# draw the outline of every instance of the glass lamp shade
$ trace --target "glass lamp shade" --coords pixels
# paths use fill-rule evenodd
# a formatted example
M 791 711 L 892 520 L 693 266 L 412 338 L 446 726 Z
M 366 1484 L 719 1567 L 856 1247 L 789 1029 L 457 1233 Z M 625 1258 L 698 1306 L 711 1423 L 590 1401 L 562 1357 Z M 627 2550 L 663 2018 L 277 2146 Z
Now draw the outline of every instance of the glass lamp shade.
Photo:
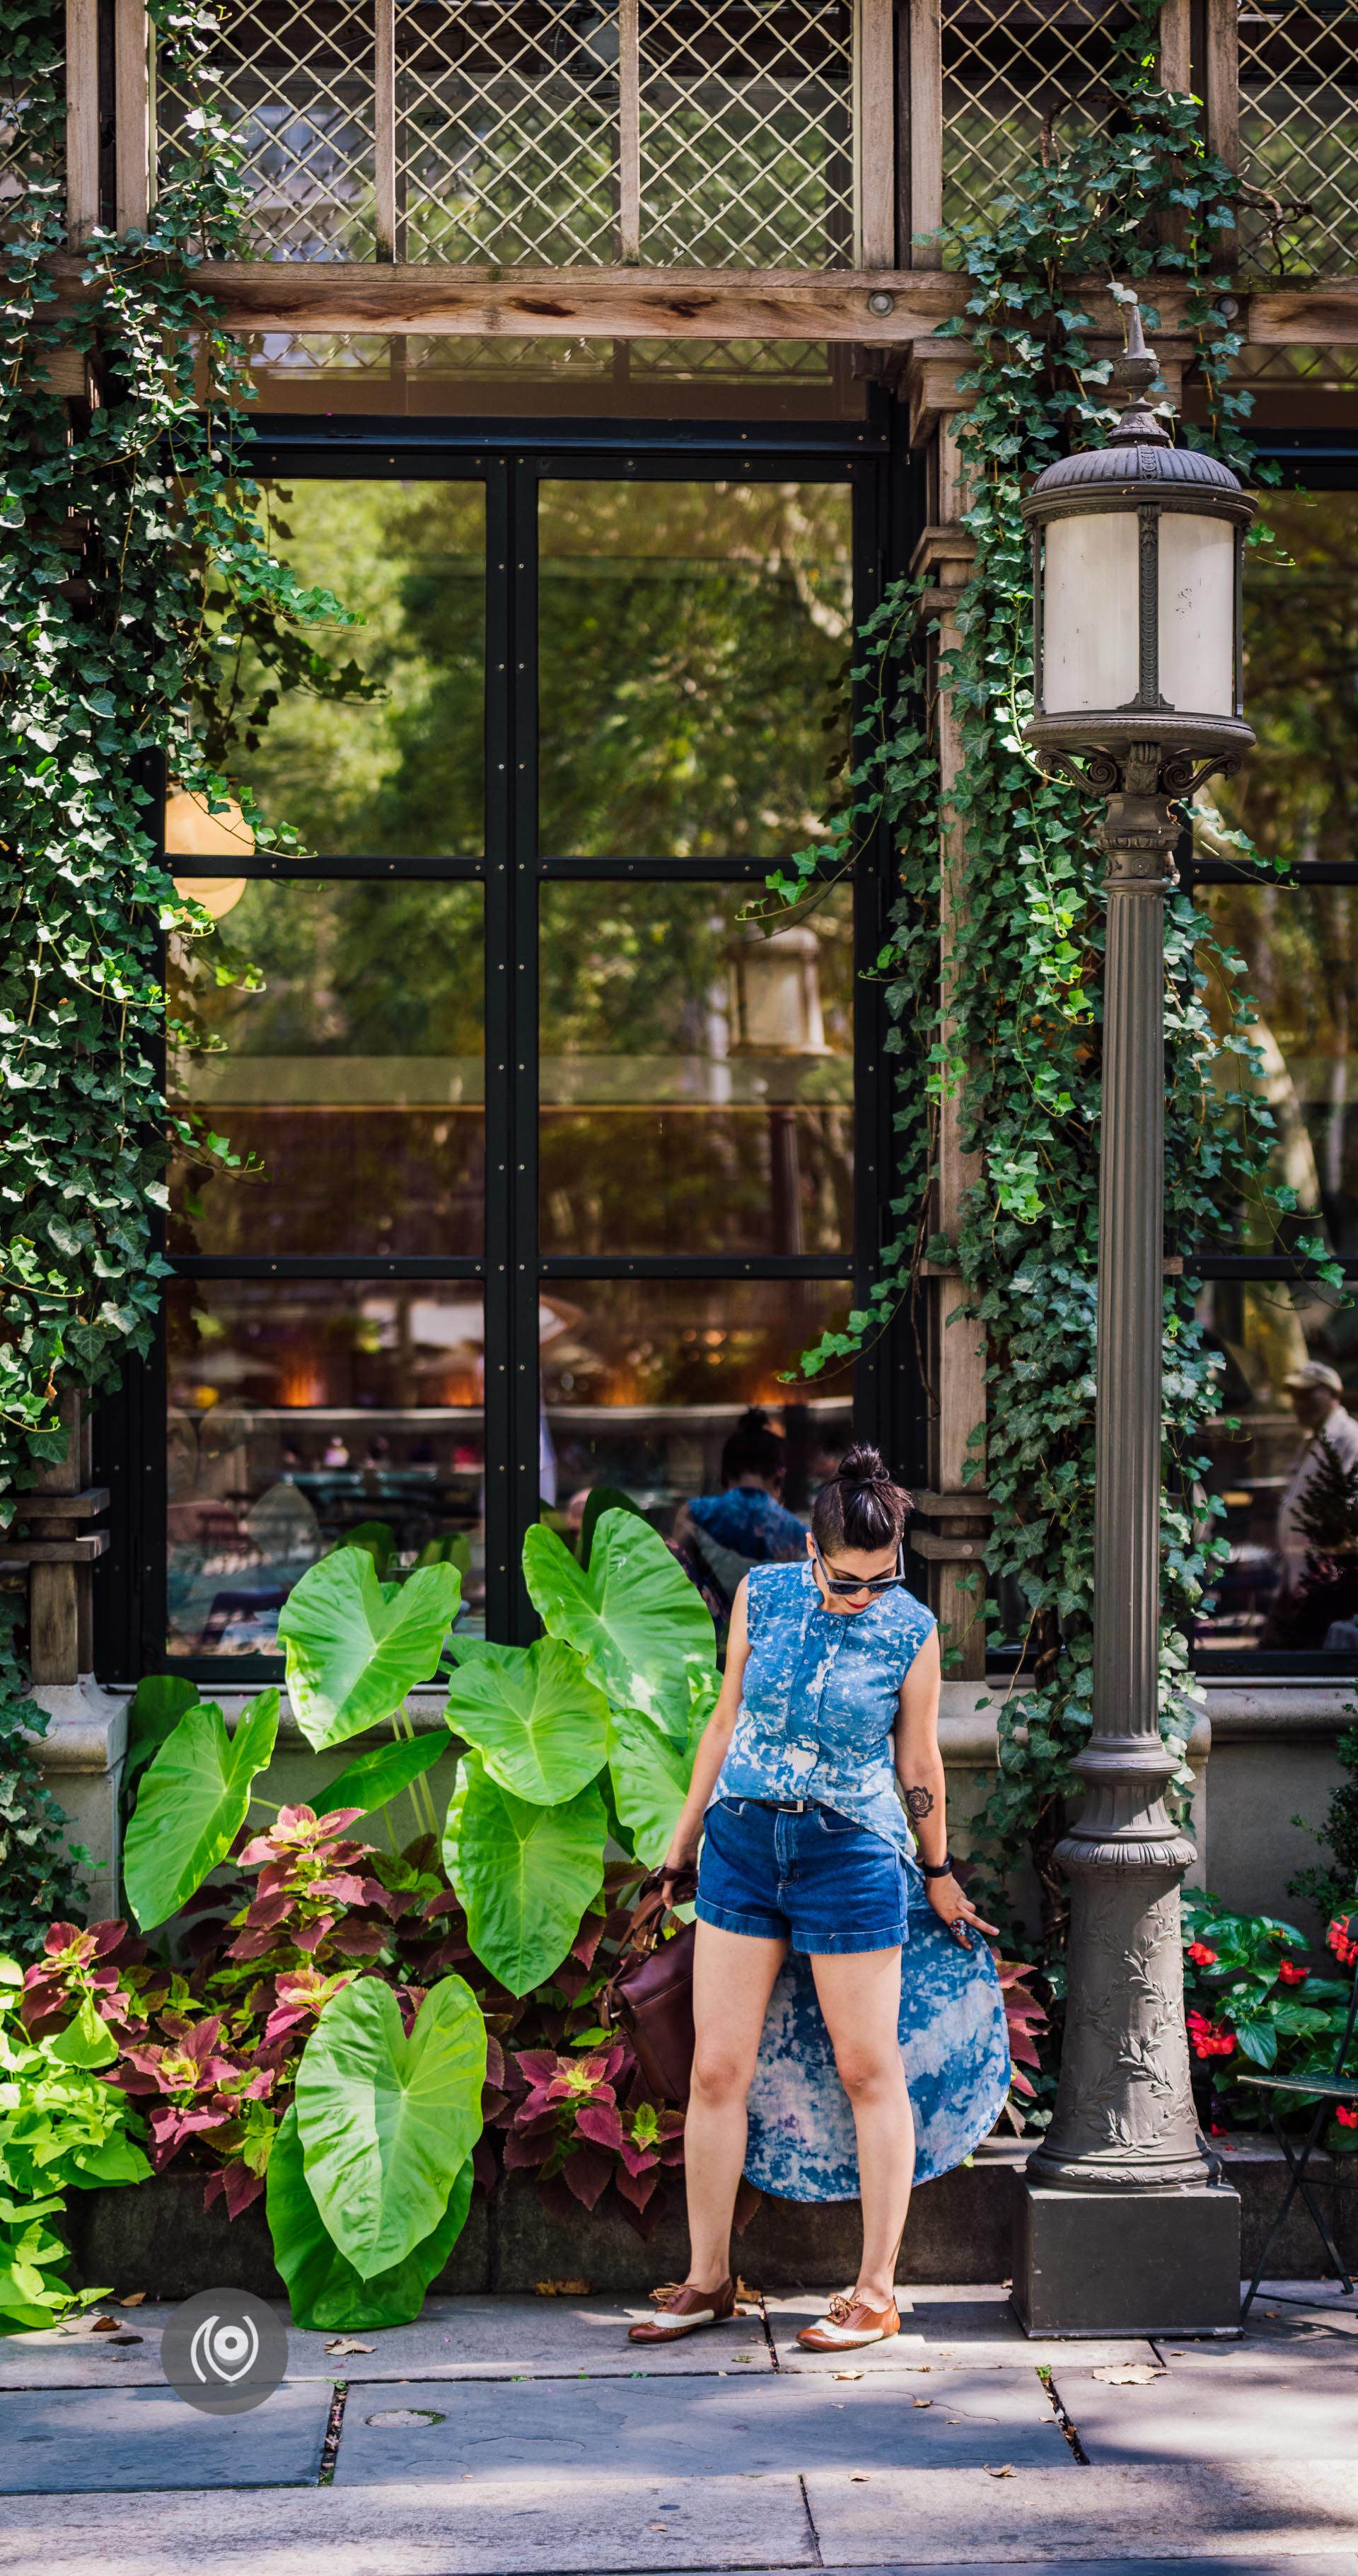
M 1240 592 L 1243 540 L 1254 506 L 1226 465 L 1197 451 L 1148 442 L 1118 444 L 1065 459 L 1042 473 L 1023 506 L 1034 542 L 1036 706 L 1027 734 L 1036 747 L 1117 749 L 1130 741 L 1159 743 L 1167 753 L 1200 755 L 1244 751 L 1253 739 L 1242 717 L 1240 657 Z

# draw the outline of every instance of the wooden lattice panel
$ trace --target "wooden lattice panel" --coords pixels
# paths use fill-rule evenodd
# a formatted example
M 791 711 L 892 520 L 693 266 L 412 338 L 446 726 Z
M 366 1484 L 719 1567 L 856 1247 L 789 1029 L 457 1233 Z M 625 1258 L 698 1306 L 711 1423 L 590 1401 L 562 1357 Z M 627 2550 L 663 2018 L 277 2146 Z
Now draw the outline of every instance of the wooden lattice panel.
M 1041 156 L 1056 157 L 1081 133 L 1100 128 L 1109 120 L 1114 102 L 1107 82 L 1117 36 L 1130 22 L 1126 8 L 1111 0 L 942 0 L 943 221 L 950 227 L 988 224 L 996 202 L 1019 173 Z
M 212 66 L 221 99 L 236 122 L 251 201 L 251 223 L 259 256 L 298 260 L 371 260 L 376 253 L 374 0 L 240 0 L 223 8 Z M 157 60 L 156 109 L 161 164 L 172 166 L 197 103 L 197 91 L 183 80 L 172 44 L 162 44 Z
M 1336 5 L 1241 6 L 1238 13 L 1240 150 L 1243 175 L 1272 203 L 1252 202 L 1241 223 L 1241 247 L 1246 263 L 1262 273 L 1332 275 L 1352 271 L 1358 252 L 1358 7 L 1336 0 Z

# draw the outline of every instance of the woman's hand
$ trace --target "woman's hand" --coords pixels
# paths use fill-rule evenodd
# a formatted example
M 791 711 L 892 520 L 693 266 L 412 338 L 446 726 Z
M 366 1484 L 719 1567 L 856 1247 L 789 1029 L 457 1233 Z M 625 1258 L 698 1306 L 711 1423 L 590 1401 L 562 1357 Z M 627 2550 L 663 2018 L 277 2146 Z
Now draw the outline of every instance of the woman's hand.
M 690 1823 L 682 1815 L 675 1828 L 669 1849 L 661 1869 L 662 1897 L 667 1909 L 673 1905 L 673 1883 L 680 1875 L 695 1868 L 702 1834 L 702 1818 Z
M 998 1928 L 981 1919 L 956 1879 L 950 1874 L 945 1877 L 925 1879 L 925 1887 L 930 1904 L 949 1929 L 960 1946 L 970 1949 L 972 1945 L 966 1926 L 971 1926 L 981 1933 L 997 1936 Z

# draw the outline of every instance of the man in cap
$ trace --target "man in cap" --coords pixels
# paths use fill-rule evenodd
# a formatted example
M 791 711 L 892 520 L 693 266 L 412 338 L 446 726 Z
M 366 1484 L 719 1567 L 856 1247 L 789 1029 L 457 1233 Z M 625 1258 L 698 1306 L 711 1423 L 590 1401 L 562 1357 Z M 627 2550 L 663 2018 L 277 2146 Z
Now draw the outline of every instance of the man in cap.
M 1278 1605 L 1296 1592 L 1304 1575 L 1308 1546 L 1313 1545 L 1297 1514 L 1306 1508 L 1307 1494 L 1327 1449 L 1350 1475 L 1358 1466 L 1358 1423 L 1343 1405 L 1343 1382 L 1337 1371 L 1322 1362 L 1310 1361 L 1291 1372 L 1282 1383 L 1300 1427 L 1309 1435 L 1284 1489 L 1278 1512 L 1278 1544 L 1283 1563 Z

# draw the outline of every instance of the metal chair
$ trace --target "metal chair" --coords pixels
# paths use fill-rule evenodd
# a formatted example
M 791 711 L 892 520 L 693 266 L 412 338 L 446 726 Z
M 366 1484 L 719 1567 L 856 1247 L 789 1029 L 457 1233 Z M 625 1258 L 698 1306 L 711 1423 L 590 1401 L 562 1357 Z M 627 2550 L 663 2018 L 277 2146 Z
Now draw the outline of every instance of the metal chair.
M 1243 2323 L 1257 2294 L 1269 2253 L 1298 2193 L 1302 2197 L 1346 2296 L 1354 2295 L 1355 2284 L 1335 2243 L 1307 2179 L 1309 2162 L 1328 2118 L 1337 2102 L 1358 2096 L 1358 2068 L 1344 2076 L 1358 2021 L 1358 1962 L 1354 1961 L 1350 2002 L 1332 2072 L 1329 2076 L 1279 2077 L 1261 2072 L 1242 2075 L 1240 2080 L 1277 2095 L 1318 2096 L 1315 2113 L 1299 2154 L 1282 2128 L 1275 2108 L 1269 2107 L 1270 2126 L 1288 2164 L 1290 2177 L 1283 2201 L 1268 2232 L 1240 2311 Z M 1358 2190 L 1358 2176 L 1335 2175 L 1331 2187 L 1343 2190 Z

